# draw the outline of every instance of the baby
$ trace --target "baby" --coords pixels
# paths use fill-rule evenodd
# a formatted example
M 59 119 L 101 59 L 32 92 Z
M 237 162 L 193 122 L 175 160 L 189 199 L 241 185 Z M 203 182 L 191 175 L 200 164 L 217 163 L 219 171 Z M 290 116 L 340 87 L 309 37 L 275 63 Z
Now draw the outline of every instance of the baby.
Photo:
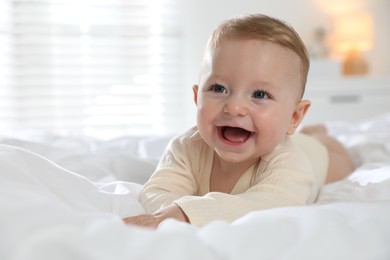
M 310 101 L 302 100 L 309 68 L 309 60 L 305 46 L 297 33 L 285 23 L 277 19 L 258 14 L 254 14 L 228 20 L 223 23 L 213 32 L 206 46 L 200 74 L 199 84 L 193 87 L 194 99 L 197 109 L 197 126 L 174 138 L 168 146 L 155 172 L 144 186 L 140 198 L 147 214 L 125 218 L 126 223 L 156 228 L 164 219 L 172 218 L 198 226 L 202 226 L 214 220 L 222 220 L 231 222 L 252 211 L 281 207 L 304 205 L 315 202 L 320 189 L 326 181 L 335 181 L 344 177 L 352 171 L 352 164 L 348 154 L 341 144 L 326 134 L 326 129 L 318 126 L 303 129 L 302 133 L 294 134 L 310 106 Z

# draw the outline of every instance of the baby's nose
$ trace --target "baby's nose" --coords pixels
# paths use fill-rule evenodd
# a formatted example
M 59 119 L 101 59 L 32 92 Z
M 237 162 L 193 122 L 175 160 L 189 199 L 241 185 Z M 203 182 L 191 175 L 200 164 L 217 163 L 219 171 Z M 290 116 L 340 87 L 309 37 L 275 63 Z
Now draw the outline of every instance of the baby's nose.
M 225 105 L 224 110 L 224 112 L 234 117 L 242 116 L 246 116 L 248 113 L 248 108 L 246 102 L 242 99 L 237 97 L 233 97 L 229 99 Z

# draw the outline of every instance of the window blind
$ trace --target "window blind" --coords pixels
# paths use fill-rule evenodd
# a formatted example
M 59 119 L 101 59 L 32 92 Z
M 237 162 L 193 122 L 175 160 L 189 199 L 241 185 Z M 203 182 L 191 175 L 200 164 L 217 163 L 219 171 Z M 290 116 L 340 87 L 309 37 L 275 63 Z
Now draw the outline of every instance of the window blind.
M 176 132 L 183 116 L 183 102 L 181 86 L 181 35 L 179 23 L 178 1 L 172 0 L 49 0 L 7 0 L 1 9 L 0 44 L 2 58 L 0 88 L 0 117 L 2 130 L 19 130 L 32 129 L 60 133 L 76 133 L 108 138 L 126 134 L 137 135 L 163 134 Z

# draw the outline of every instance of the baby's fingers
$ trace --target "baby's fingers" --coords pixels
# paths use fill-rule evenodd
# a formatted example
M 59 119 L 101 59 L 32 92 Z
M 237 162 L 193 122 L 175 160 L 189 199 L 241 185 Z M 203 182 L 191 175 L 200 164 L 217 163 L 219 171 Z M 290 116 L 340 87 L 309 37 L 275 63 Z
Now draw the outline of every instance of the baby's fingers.
M 157 228 L 161 221 L 160 219 L 150 214 L 143 214 L 141 215 L 128 217 L 123 219 L 123 221 L 127 224 L 140 226 L 144 227 Z

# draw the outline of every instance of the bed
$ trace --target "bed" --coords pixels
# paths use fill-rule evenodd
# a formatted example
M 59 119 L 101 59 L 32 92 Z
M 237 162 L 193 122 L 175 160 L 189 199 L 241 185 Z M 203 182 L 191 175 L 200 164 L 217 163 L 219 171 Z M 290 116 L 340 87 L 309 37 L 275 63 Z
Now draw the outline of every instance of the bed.
M 346 145 L 353 159 L 356 169 L 351 176 L 341 181 L 323 186 L 317 203 L 308 206 L 279 208 L 251 213 L 230 224 L 222 221 L 215 221 L 201 228 L 171 220 L 164 221 L 156 231 L 127 225 L 120 221 L 122 217 L 138 214 L 144 212 L 137 199 L 141 186 L 150 175 L 171 136 L 139 137 L 124 136 L 120 138 L 103 141 L 81 136 L 59 136 L 51 134 L 24 132 L 1 135 L 0 150 L 0 259 L 9 260 L 76 259 L 198 259 L 390 259 L 390 112 L 355 123 L 341 122 L 326 122 L 329 132 Z

